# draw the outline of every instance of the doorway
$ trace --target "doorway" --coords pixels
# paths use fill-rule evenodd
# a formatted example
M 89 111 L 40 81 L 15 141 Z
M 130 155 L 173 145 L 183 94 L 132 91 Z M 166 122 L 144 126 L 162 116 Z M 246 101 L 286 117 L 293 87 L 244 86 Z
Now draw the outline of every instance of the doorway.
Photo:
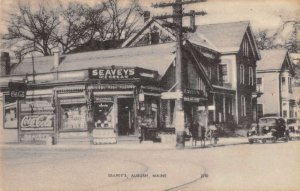
M 133 98 L 118 98 L 118 135 L 121 136 L 125 136 L 134 135 L 135 131 L 134 124 L 134 119 L 133 102 Z

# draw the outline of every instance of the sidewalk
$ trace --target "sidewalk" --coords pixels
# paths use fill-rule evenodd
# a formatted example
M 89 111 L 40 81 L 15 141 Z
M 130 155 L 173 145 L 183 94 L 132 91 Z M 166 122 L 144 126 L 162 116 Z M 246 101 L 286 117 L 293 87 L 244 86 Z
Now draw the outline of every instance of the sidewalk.
M 59 149 L 92 149 L 115 150 L 153 150 L 169 150 L 176 149 L 175 144 L 167 144 L 148 142 L 149 141 L 135 144 L 118 143 L 116 144 L 112 144 L 92 145 L 86 144 L 82 145 L 78 144 L 68 144 L 46 145 L 28 144 L 18 143 L 4 143 L 0 144 L 0 148 L 36 148 Z M 219 140 L 217 144 L 210 144 L 209 141 L 206 141 L 206 148 L 213 147 L 227 146 L 234 145 L 247 144 L 249 140 L 245 137 L 231 137 L 229 138 L 219 138 Z M 192 143 L 193 142 L 189 141 L 185 143 L 185 149 L 188 149 L 201 148 L 200 141 L 197 142 L 197 146 L 192 146 Z

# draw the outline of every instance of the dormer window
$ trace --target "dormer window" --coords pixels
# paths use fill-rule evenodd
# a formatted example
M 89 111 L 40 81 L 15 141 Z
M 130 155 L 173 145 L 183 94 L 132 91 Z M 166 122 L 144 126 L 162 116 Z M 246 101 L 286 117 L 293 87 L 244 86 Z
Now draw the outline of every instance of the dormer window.
M 159 37 L 159 32 L 155 31 L 154 31 L 150 33 L 151 39 L 151 44 L 158 44 L 159 43 L 160 35 Z

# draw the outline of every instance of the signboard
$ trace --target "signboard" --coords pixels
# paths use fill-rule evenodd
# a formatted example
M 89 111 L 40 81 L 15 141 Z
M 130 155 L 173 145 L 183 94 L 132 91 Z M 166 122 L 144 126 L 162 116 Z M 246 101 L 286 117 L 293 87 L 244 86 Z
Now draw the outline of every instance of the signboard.
M 200 98 L 198 97 L 194 97 L 184 96 L 184 101 L 193 102 L 197 103 L 200 102 Z
M 38 131 L 45 130 L 54 130 L 54 108 L 51 103 L 51 102 L 50 98 L 46 100 L 24 100 L 20 105 L 20 127 L 21 131 L 30 131 L 34 130 Z
M 215 106 L 214 105 L 210 105 L 209 107 L 208 105 L 208 110 L 215 110 Z
M 89 72 L 89 78 L 92 79 L 106 79 L 115 80 L 130 79 L 134 78 L 136 73 L 134 68 L 111 68 L 109 69 L 90 69 Z
M 145 79 L 154 79 L 158 77 L 158 72 L 153 70 L 144 69 L 144 68 L 135 67 L 133 68 L 105 68 L 89 69 L 89 78 L 92 79 L 112 80 L 122 80 L 138 78 Z
M 9 91 L 9 95 L 10 93 L 11 98 L 18 99 L 25 99 L 26 95 L 27 87 L 26 83 L 20 82 L 9 82 L 8 85 Z
M 183 93 L 181 92 L 164 92 L 162 93 L 161 94 L 161 99 L 179 99 L 183 98 Z

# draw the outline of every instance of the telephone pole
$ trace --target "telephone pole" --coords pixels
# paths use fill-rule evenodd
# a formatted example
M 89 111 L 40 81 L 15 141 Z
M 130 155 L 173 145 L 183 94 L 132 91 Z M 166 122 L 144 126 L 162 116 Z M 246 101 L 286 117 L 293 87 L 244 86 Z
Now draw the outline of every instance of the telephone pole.
M 199 12 L 192 11 L 189 13 L 183 13 L 183 4 L 189 4 L 202 2 L 206 2 L 206 0 L 191 0 L 187 1 L 179 0 L 175 0 L 175 2 L 163 3 L 158 3 L 151 5 L 155 8 L 161 8 L 168 7 L 172 6 L 173 10 L 173 15 L 163 15 L 153 17 L 156 19 L 162 19 L 173 18 L 173 23 L 167 23 L 166 26 L 174 29 L 176 33 L 176 56 L 175 63 L 176 67 L 175 72 L 176 84 L 176 91 L 183 96 L 181 96 L 175 100 L 175 119 L 176 141 L 176 148 L 181 149 L 185 147 L 184 132 L 184 107 L 183 109 L 184 104 L 183 95 L 182 74 L 182 57 L 183 59 L 182 50 L 182 36 L 183 32 L 194 32 L 195 28 L 194 27 L 190 28 L 184 27 L 182 25 L 182 18 L 186 16 L 204 15 L 207 13 L 203 11 Z

